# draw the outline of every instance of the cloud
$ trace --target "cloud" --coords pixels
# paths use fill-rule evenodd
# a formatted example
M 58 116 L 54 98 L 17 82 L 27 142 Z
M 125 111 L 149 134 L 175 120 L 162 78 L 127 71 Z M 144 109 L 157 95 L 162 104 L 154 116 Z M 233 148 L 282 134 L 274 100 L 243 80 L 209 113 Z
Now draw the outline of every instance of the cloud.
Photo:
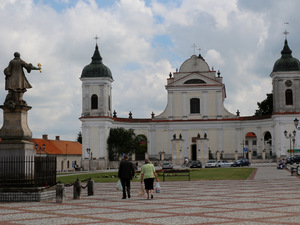
M 61 1 L 31 0 L 5 0 L 0 2 L 1 43 L 0 68 L 2 72 L 13 57 L 14 51 L 20 51 L 22 59 L 33 64 L 42 63 L 43 73 L 34 71 L 26 75 L 33 87 L 25 93 L 24 98 L 31 107 L 28 123 L 34 137 L 39 137 L 44 133 L 55 136 L 60 135 L 62 139 L 74 140 L 81 127 L 79 119 L 81 112 L 81 84 L 80 77 L 83 67 L 90 63 L 95 47 L 94 36 L 99 35 L 98 43 L 104 64 L 110 68 L 113 74 L 113 108 L 118 112 L 118 116 L 127 117 L 130 110 L 135 118 L 140 117 L 150 118 L 152 111 L 157 115 L 163 111 L 167 103 L 166 82 L 169 73 L 174 71 L 193 54 L 193 43 L 197 45 L 210 67 L 220 71 L 226 86 L 227 96 L 224 104 L 234 114 L 238 108 L 242 115 L 253 115 L 257 107 L 256 102 L 263 100 L 272 89 L 269 75 L 275 62 L 279 58 L 284 39 L 282 33 L 286 28 L 291 33 L 288 37 L 294 57 L 300 58 L 299 33 L 297 29 L 300 24 L 298 9 L 300 2 L 296 0 L 285 2 L 278 1 L 210 0 L 151 1 L 133 0 L 108 1 L 92 0 Z M 4 101 L 6 94 L 4 90 L 4 75 L 0 84 L 0 101 Z M 290 25 L 283 25 L 287 21 Z

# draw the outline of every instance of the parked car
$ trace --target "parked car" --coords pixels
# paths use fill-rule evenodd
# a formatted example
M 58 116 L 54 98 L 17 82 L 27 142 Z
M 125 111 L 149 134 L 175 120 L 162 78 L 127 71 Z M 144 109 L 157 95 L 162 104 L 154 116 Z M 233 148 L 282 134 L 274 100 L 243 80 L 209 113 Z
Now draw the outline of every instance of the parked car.
M 214 168 L 218 167 L 218 164 L 216 160 L 210 160 L 205 164 L 205 168 Z
M 198 160 L 194 160 L 190 162 L 190 168 L 202 168 L 202 163 Z
M 230 166 L 234 163 L 233 162 L 229 162 L 225 160 L 220 160 L 217 162 L 219 167 L 232 167 Z
M 169 162 L 164 162 L 162 166 L 162 169 L 173 169 L 173 165 Z
M 232 167 L 250 166 L 250 163 L 248 159 L 237 159 L 239 160 L 235 160 L 231 166 Z
M 286 162 L 286 164 L 291 164 L 292 165 L 294 163 L 298 163 L 296 164 L 300 163 L 300 155 L 295 155 L 287 157 Z

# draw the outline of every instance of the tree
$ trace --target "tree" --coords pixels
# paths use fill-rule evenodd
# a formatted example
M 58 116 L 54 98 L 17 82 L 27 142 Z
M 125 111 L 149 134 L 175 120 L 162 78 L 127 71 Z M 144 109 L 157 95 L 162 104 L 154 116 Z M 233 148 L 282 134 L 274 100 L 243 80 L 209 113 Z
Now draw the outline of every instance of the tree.
M 82 134 L 80 131 L 77 135 L 77 137 L 76 141 L 82 144 Z
M 147 137 L 144 135 L 137 135 L 135 138 L 135 147 L 134 152 L 137 154 L 145 154 L 147 151 Z
M 133 153 L 136 147 L 136 143 L 135 139 L 136 137 L 133 129 L 125 130 L 127 129 L 120 127 L 122 128 L 111 128 L 110 131 L 109 136 L 107 140 L 109 156 L 110 161 L 111 160 L 117 160 L 120 154 L 125 153 L 125 154 L 132 153 Z
M 258 108 L 258 110 L 256 110 L 255 115 L 256 116 L 261 116 L 272 115 L 273 111 L 273 95 L 274 94 L 270 93 L 268 95 L 267 93 L 267 98 L 261 102 L 257 102 Z

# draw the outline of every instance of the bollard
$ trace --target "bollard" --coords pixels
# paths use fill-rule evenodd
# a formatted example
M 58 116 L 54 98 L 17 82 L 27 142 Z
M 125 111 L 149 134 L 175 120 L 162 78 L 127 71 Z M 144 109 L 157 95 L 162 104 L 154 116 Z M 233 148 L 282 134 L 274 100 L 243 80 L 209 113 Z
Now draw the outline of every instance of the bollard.
M 94 194 L 94 180 L 88 180 L 87 186 L 88 190 L 88 196 L 93 196 Z
M 56 186 L 56 203 L 63 203 L 64 201 L 64 184 L 62 183 L 58 183 Z
M 73 199 L 80 199 L 81 189 L 81 182 L 77 179 L 78 180 L 74 182 L 73 189 Z

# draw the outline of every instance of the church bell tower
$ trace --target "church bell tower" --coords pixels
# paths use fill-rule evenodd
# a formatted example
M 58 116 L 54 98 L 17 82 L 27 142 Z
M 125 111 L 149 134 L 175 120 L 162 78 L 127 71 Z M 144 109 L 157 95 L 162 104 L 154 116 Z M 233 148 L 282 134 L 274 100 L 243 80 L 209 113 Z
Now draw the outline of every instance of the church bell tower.
M 272 79 L 273 89 L 273 114 L 284 113 L 296 113 L 300 112 L 300 63 L 298 59 L 293 57 L 291 49 L 289 48 L 287 39 L 285 39 L 283 50 L 281 52 L 281 58 L 276 61 L 274 65 L 272 73 L 270 75 Z
M 110 117 L 112 116 L 111 107 L 111 91 L 112 87 L 111 85 L 113 81 L 112 74 L 109 68 L 103 64 L 101 56 L 97 44 L 96 45 L 94 53 L 92 57 L 92 61 L 89 65 L 85 66 L 83 70 L 81 75 L 82 87 L 82 117 L 97 116 L 105 116 Z

